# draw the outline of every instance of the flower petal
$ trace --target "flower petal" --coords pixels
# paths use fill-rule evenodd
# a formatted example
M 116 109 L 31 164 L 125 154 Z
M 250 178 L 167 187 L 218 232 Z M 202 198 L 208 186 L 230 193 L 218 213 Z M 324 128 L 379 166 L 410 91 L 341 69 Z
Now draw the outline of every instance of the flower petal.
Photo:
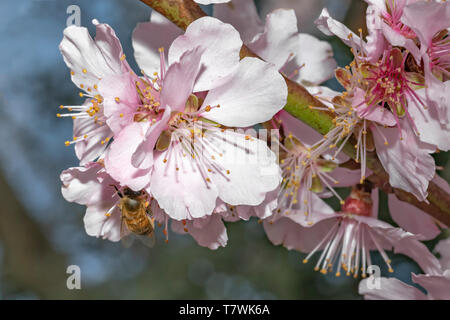
M 263 224 L 266 234 L 271 242 L 275 245 L 282 245 L 289 250 L 293 249 L 302 252 L 311 252 L 326 235 L 336 222 L 336 218 L 329 214 L 328 219 L 324 219 L 310 227 L 305 227 L 295 222 L 291 219 L 293 215 L 283 216 L 277 220 L 272 222 L 270 218 L 264 220 Z M 303 213 L 299 213 L 299 215 L 303 215 Z
M 179 36 L 183 34 L 182 30 L 179 28 L 169 20 L 155 10 L 152 10 L 151 15 L 150 22 L 138 23 L 133 32 L 132 39 L 132 43 L 134 51 L 134 56 L 136 61 L 139 66 L 147 75 L 151 75 L 155 72 L 160 72 L 160 65 L 161 61 L 160 57 L 159 48 L 164 48 L 168 49 L 173 41 Z M 167 62 L 167 50 L 165 50 L 166 60 Z
M 410 27 L 418 36 L 422 44 L 428 47 L 437 32 L 444 30 L 450 27 L 450 4 L 446 2 L 439 3 L 439 2 L 421 2 L 414 3 L 407 6 L 403 9 L 403 14 L 401 18 L 402 22 Z
M 203 70 L 196 80 L 194 91 L 196 92 L 209 90 L 222 84 L 224 80 L 238 68 L 239 60 L 239 55 L 242 44 L 239 34 L 233 26 L 224 23 L 212 17 L 203 17 L 192 22 L 187 28 L 185 34 L 175 39 L 170 48 L 168 53 L 169 65 L 179 60 L 184 52 L 191 50 L 200 45 L 204 46 L 206 49 L 202 57 L 201 62 L 203 66 Z
M 380 277 L 379 280 L 379 288 L 376 288 L 374 282 L 378 280 L 370 278 L 362 280 L 359 284 L 358 290 L 359 294 L 364 296 L 364 299 L 369 300 L 428 300 L 427 296 L 418 289 L 403 282 L 396 278 L 388 278 Z
M 435 148 L 418 140 L 414 133 L 406 122 L 404 122 L 402 134 L 403 140 L 399 139 L 399 134 L 396 128 L 387 128 L 379 127 L 372 131 L 378 156 L 383 166 L 388 173 L 391 186 L 402 189 L 415 195 L 419 201 L 426 201 L 428 184 L 435 174 L 435 165 L 433 157 L 429 153 L 434 151 Z M 386 146 L 383 136 L 387 138 L 388 144 Z
M 207 247 L 212 250 L 216 250 L 220 247 L 225 247 L 227 243 L 228 239 L 226 228 L 222 221 L 221 216 L 217 214 L 200 219 L 206 222 L 202 222 L 202 226 L 198 226 L 195 224 L 195 220 L 188 220 L 185 225 L 179 221 L 172 221 L 172 227 L 173 231 L 177 232 L 182 234 L 188 232 L 196 241 L 200 246 Z
M 440 123 L 446 127 L 447 131 L 450 130 L 450 108 L 448 108 L 450 101 L 450 80 L 445 81 L 443 82 L 436 77 L 432 72 L 430 65 L 430 59 L 428 55 L 423 55 L 425 77 L 425 81 L 427 85 L 426 94 L 426 102 L 429 108 L 434 108 L 437 114 L 437 118 L 434 114 L 433 117 L 439 119 Z
M 366 23 L 368 31 L 367 40 L 367 44 L 365 45 L 368 55 L 369 61 L 376 63 L 387 47 L 387 42 L 383 34 L 381 24 L 382 26 L 381 12 L 379 6 L 380 5 L 384 7 L 385 5 L 384 0 L 381 0 L 382 3 L 369 5 L 366 12 Z
M 216 185 L 206 181 L 203 165 L 200 161 L 199 157 L 193 158 L 183 150 L 182 145 L 178 143 L 172 143 L 168 150 L 155 154 L 154 163 L 149 192 L 158 201 L 159 205 L 172 219 L 177 220 L 200 218 L 206 216 L 211 215 L 216 205 L 216 200 L 218 196 L 218 191 Z
M 224 132 L 218 131 L 209 131 L 205 133 L 206 144 L 214 146 L 216 150 L 215 154 L 219 153 L 213 163 L 216 168 L 220 168 L 223 170 L 213 169 L 210 175 L 212 181 L 217 187 L 220 199 L 226 203 L 232 205 L 259 205 L 264 201 L 266 193 L 275 189 L 279 184 L 281 180 L 281 173 L 276 161 L 276 156 L 267 146 L 265 142 L 261 140 L 228 130 Z
M 59 46 L 65 62 L 67 66 L 72 72 L 72 81 L 81 89 L 83 83 L 83 88 L 92 88 L 98 83 L 99 79 L 109 75 L 119 74 L 128 71 L 129 67 L 126 61 L 122 59 L 123 51 L 119 40 L 110 26 L 106 24 L 99 24 L 95 19 L 94 22 L 96 26 L 96 37 L 94 41 L 90 35 L 87 28 L 73 25 L 68 27 L 64 30 L 64 36 Z
M 327 9 L 325 7 L 321 13 L 318 19 L 315 20 L 315 24 L 317 25 L 318 29 L 322 31 L 325 35 L 332 36 L 334 35 L 340 38 L 344 43 L 350 47 L 356 46 L 355 47 L 361 50 L 361 44 L 365 42 L 358 36 L 350 30 L 343 24 L 337 21 L 331 17 Z
M 125 127 L 134 121 L 135 112 L 137 108 L 141 103 L 136 89 L 136 85 L 133 78 L 128 72 L 124 74 L 120 75 L 107 76 L 99 82 L 98 90 L 103 99 L 103 111 L 106 117 L 106 122 L 113 132 L 117 134 Z
M 393 219 L 399 226 L 408 231 L 414 234 L 420 235 L 420 240 L 430 240 L 435 238 L 440 232 L 440 230 L 437 226 L 432 217 L 427 214 L 421 210 L 410 204 L 406 202 L 401 201 L 393 194 L 389 194 L 388 202 L 390 214 Z
M 419 237 L 403 230 L 400 228 L 396 228 L 387 223 L 372 217 L 354 216 L 355 219 L 368 225 L 371 229 L 377 233 L 379 240 L 383 241 L 384 243 L 383 247 L 390 250 L 393 248 L 395 253 L 398 253 L 406 255 L 415 261 L 416 261 L 423 271 L 430 274 L 441 274 L 441 267 L 438 260 L 436 258 L 423 243 L 418 240 Z
M 86 213 L 83 219 L 86 233 L 91 236 L 100 237 L 103 239 L 107 239 L 115 242 L 119 241 L 121 238 L 120 230 L 121 226 L 121 213 L 118 207 L 114 208 L 109 217 L 105 215 L 106 211 L 114 205 L 114 201 L 109 207 L 105 201 L 102 205 L 95 205 L 87 207 Z M 126 234 L 124 231 L 122 235 Z
M 412 274 L 412 280 L 427 290 L 428 294 L 432 299 L 443 300 L 450 300 L 450 272 L 448 271 L 442 275 L 418 275 Z
M 445 125 L 441 124 L 439 117 L 438 111 L 433 105 L 425 109 L 408 95 L 407 97 L 408 103 L 408 110 L 420 134 L 419 139 L 424 142 L 435 145 L 440 149 L 444 151 L 450 150 L 450 135 Z M 425 89 L 421 89 L 414 92 L 425 101 Z
M 164 107 L 169 106 L 175 111 L 183 111 L 185 107 L 188 97 L 192 94 L 193 90 L 194 84 L 200 71 L 201 66 L 200 62 L 205 51 L 204 47 L 197 47 L 195 48 L 184 52 L 177 62 L 172 63 L 168 69 L 163 81 L 163 84 L 161 94 L 161 103 Z
M 207 105 L 214 106 L 220 105 L 220 108 L 213 108 L 208 112 L 204 111 L 201 116 L 219 123 L 226 126 L 237 127 L 248 127 L 269 120 L 279 111 L 284 107 L 287 97 L 287 87 L 283 78 L 278 72 L 275 67 L 256 58 L 244 58 L 239 64 L 239 68 L 235 74 L 223 85 L 214 89 L 210 90 L 202 106 L 203 110 Z
M 415 261 L 425 273 L 432 275 L 438 275 L 442 273 L 441 266 L 437 259 L 428 249 L 423 243 L 410 237 L 403 237 L 402 239 L 396 240 L 393 237 L 394 243 L 394 252 L 406 255 Z
M 256 36 L 248 46 L 263 59 L 274 64 L 281 71 L 293 80 L 298 82 L 303 81 L 309 84 L 318 84 L 332 77 L 336 66 L 333 56 L 331 45 L 325 41 L 321 41 L 311 35 L 298 33 L 297 22 L 296 16 L 294 10 L 278 9 L 267 15 L 264 32 Z
M 133 166 L 131 162 L 132 156 L 138 146 L 144 138 L 145 133 L 148 127 L 148 123 L 140 123 L 134 122 L 123 129 L 120 133 L 115 136 L 105 157 L 105 166 L 107 173 L 116 180 L 120 182 L 121 185 L 126 186 L 136 191 L 139 191 L 148 185 L 150 179 L 149 170 L 138 169 Z
M 213 16 L 224 22 L 232 25 L 239 31 L 244 43 L 248 43 L 253 39 L 255 35 L 263 31 L 264 27 L 262 22 L 258 14 L 254 1 L 242 0 L 233 0 L 232 4 L 218 4 L 213 7 Z
M 102 167 L 96 163 L 91 163 L 84 167 L 73 167 L 63 171 L 60 176 L 60 180 L 62 181 L 62 186 L 61 191 L 64 198 L 70 202 L 75 202 L 83 205 L 87 205 L 95 194 L 101 193 L 102 188 L 97 179 L 97 173 Z

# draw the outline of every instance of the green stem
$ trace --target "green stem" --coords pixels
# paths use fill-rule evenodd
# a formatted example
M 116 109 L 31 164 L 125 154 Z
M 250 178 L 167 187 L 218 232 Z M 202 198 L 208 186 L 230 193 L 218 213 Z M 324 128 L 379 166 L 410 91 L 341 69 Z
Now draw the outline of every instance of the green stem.
M 399 199 L 409 203 L 421 209 L 429 214 L 439 221 L 450 226 L 450 195 L 443 190 L 433 182 L 431 181 L 428 188 L 428 203 L 418 201 L 415 196 L 400 189 L 392 188 L 388 183 L 389 177 L 384 169 L 375 153 L 368 153 L 367 158 L 367 166 L 374 174 L 367 178 L 379 188 L 388 193 L 395 193 Z M 286 78 L 288 89 L 288 94 L 287 103 L 284 109 L 298 119 L 302 121 L 322 134 L 326 134 L 333 126 L 332 120 L 333 116 L 328 112 L 309 108 L 310 106 L 321 107 L 325 106 L 314 97 L 301 85 Z M 202 9 L 192 0 L 140 0 L 163 15 L 183 30 L 185 30 L 190 23 L 199 18 L 206 16 Z M 248 48 L 244 45 L 241 50 L 241 58 L 251 56 L 257 56 Z M 344 148 L 344 152 L 354 159 L 356 156 L 355 151 L 352 145 L 349 144 Z

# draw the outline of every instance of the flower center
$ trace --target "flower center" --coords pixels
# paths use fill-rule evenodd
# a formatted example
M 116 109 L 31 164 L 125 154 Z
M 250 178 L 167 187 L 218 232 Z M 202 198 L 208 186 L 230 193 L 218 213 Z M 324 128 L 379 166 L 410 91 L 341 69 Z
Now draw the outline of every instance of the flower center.
M 312 192 L 319 193 L 324 191 L 325 187 L 337 197 L 343 203 L 342 199 L 337 192 L 333 189 L 332 184 L 338 184 L 339 182 L 327 173 L 331 171 L 337 166 L 334 162 L 325 160 L 320 158 L 313 148 L 306 147 L 296 138 L 292 134 L 288 134 L 281 146 L 285 155 L 281 162 L 280 166 L 282 170 L 282 187 L 279 192 L 278 197 L 278 206 L 276 212 L 279 213 L 289 214 L 291 210 L 298 210 L 302 211 L 308 220 L 312 211 Z

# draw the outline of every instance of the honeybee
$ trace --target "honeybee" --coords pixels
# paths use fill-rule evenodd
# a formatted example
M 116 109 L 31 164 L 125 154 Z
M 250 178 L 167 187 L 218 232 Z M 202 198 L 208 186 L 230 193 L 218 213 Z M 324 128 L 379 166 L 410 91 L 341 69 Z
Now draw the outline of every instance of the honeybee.
M 114 184 L 113 186 L 121 199 L 118 205 L 121 212 L 121 223 L 120 232 L 123 244 L 127 247 L 130 247 L 135 237 L 139 238 L 144 244 L 150 247 L 154 246 L 156 238 L 154 234 L 154 222 L 145 191 L 134 191 L 127 187 L 121 192 Z M 130 231 L 130 235 L 126 235 L 126 230 Z

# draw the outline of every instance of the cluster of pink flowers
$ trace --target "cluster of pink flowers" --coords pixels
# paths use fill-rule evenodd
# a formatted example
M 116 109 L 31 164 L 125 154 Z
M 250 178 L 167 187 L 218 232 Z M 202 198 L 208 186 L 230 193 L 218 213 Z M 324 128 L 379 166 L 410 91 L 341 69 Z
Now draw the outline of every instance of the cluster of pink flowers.
M 366 279 L 360 283 L 360 293 L 367 298 L 449 298 L 450 276 L 446 260 L 439 262 L 421 241 L 436 238 L 446 226 L 410 204 L 389 195 L 389 208 L 396 227 L 378 219 L 378 189 L 365 179 L 372 174 L 367 165 L 367 151 L 375 151 L 389 177 L 390 185 L 414 194 L 419 201 L 426 201 L 428 185 L 431 180 L 450 193 L 449 184 L 437 175 L 432 152 L 450 150 L 449 128 L 450 12 L 450 4 L 441 1 L 385 0 L 368 0 L 367 20 L 368 34 L 365 40 L 334 19 L 325 8 L 315 23 L 325 34 L 339 36 L 351 49 L 355 59 L 345 68 L 337 68 L 330 44 L 298 31 L 294 10 L 279 9 L 269 13 L 263 23 L 252 0 L 196 1 L 201 4 L 215 3 L 212 17 L 198 18 L 184 32 L 154 10 L 149 22 L 139 23 L 133 33 L 134 56 L 140 68 L 139 75 L 130 68 L 119 41 L 111 27 L 95 20 L 96 36 L 92 38 L 85 27 L 70 26 L 65 29 L 60 51 L 84 102 L 78 106 L 60 106 L 65 112 L 57 116 L 74 118 L 74 137 L 65 145 L 73 145 L 81 166 L 65 170 L 61 175 L 63 197 L 87 207 L 84 221 L 87 234 L 116 242 L 133 234 L 124 224 L 121 200 L 126 189 L 136 192 L 144 199 L 148 218 L 162 228 L 167 242 L 170 230 L 179 233 L 189 233 L 199 245 L 214 249 L 225 246 L 228 239 L 224 223 L 258 217 L 271 243 L 307 253 L 304 263 L 314 260 L 317 272 L 366 278 L 372 262 L 371 251 L 379 252 L 389 272 L 394 272 L 387 251 L 392 250 L 414 259 L 426 274 L 412 276 L 413 281 L 427 289 L 428 297 L 394 278 L 381 278 L 382 291 L 370 288 Z M 324 137 L 282 109 L 287 101 L 288 90 L 284 76 L 302 85 L 327 107 L 320 107 L 334 114 L 334 126 Z M 344 144 L 354 142 L 360 169 L 348 169 L 349 157 L 342 152 Z M 251 128 L 259 124 L 278 133 L 268 141 L 256 136 Z M 335 76 L 345 90 L 339 93 L 320 84 Z M 337 213 L 322 199 L 335 196 L 340 200 L 341 210 Z M 239 58 L 243 43 L 261 58 Z M 448 261 L 449 242 L 442 241 L 435 249 Z M 342 198 L 335 187 L 351 187 L 350 195 Z

